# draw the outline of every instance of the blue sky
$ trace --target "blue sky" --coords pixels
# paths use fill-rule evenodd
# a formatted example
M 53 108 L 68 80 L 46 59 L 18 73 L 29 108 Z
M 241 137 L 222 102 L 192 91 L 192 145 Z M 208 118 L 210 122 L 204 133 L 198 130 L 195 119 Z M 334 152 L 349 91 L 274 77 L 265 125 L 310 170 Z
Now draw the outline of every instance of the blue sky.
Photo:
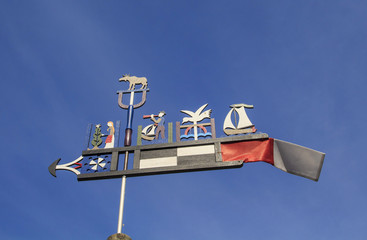
M 325 152 L 326 156 L 319 183 L 283 172 L 265 163 L 248 164 L 239 169 L 154 176 L 127 179 L 123 232 L 135 239 L 283 239 L 366 239 L 365 223 L 367 219 L 366 165 L 365 148 L 366 124 L 367 28 L 367 1 L 315 1 L 270 0 L 252 1 L 130 1 L 120 0 L 94 1 L 15 0 L 0 2 L 0 64 L 1 75 L 0 116 L 2 153 L 0 238 L 8 240 L 33 239 L 104 239 L 116 232 L 120 189 L 120 179 L 83 182 L 78 182 L 72 172 L 60 171 L 55 179 L 48 172 L 47 167 L 60 156 L 65 164 L 81 155 L 87 124 L 121 120 L 124 128 L 127 113 L 118 107 L 116 91 L 127 89 L 128 85 L 117 81 L 125 73 L 147 77 L 150 90 L 146 104 L 135 112 L 134 125 L 143 124 L 142 116 L 165 110 L 167 122 L 181 121 L 184 116 L 179 110 L 195 110 L 206 102 L 216 120 L 218 136 L 223 136 L 222 124 L 231 104 L 244 103 L 256 106 L 247 113 L 258 130 L 276 138 Z

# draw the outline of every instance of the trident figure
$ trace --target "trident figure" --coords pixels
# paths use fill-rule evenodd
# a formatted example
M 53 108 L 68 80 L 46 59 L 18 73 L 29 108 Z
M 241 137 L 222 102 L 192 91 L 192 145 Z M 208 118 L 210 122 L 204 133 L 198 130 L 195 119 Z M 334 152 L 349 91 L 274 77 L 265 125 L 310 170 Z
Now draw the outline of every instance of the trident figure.
M 132 80 L 124 75 L 123 77 L 118 80 L 121 81 L 129 81 L 130 83 L 130 87 L 129 90 L 125 91 L 118 91 L 117 93 L 119 94 L 118 99 L 118 103 L 121 108 L 126 109 L 128 110 L 127 123 L 127 125 L 125 131 L 125 138 L 124 145 L 127 146 L 131 146 L 132 127 L 133 113 L 135 108 L 139 108 L 140 107 L 145 103 L 146 99 L 146 94 L 149 89 L 141 89 L 135 90 L 135 84 L 139 84 L 135 82 L 134 81 L 133 85 L 131 83 Z M 136 92 L 142 92 L 142 99 L 138 104 L 134 104 L 134 96 Z M 125 94 L 130 94 L 130 101 L 129 105 L 123 104 L 123 95 Z M 147 85 L 146 78 L 144 78 L 145 80 L 145 88 Z M 131 85 L 132 86 L 134 86 L 132 89 Z

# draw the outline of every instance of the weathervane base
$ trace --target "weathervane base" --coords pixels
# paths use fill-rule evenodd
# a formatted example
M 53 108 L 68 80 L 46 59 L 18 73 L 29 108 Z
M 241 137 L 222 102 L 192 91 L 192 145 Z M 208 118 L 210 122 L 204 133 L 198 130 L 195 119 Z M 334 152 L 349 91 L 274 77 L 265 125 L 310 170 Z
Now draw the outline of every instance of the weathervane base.
M 125 234 L 121 233 L 117 233 L 115 234 L 114 234 L 110 236 L 109 236 L 107 240 L 132 240 L 132 238 Z

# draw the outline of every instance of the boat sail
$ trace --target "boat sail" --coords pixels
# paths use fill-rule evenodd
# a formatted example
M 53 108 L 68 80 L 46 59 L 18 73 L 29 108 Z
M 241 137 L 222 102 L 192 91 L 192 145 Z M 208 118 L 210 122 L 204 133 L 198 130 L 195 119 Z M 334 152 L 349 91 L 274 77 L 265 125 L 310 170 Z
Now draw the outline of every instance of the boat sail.
M 151 124 L 147 126 L 142 130 L 142 134 L 141 136 L 143 139 L 151 141 L 152 140 L 155 138 L 155 131 L 157 126 L 155 125 L 157 124 Z
M 253 108 L 253 105 L 249 105 L 240 103 L 242 104 L 234 104 L 230 106 L 231 108 L 225 119 L 223 127 L 223 131 L 228 135 L 242 134 L 245 133 L 256 132 L 256 130 L 254 126 L 249 119 L 246 113 L 245 108 Z M 232 119 L 232 115 L 234 115 L 235 121 L 235 125 L 233 124 Z M 236 115 L 238 115 L 238 122 L 236 116 Z

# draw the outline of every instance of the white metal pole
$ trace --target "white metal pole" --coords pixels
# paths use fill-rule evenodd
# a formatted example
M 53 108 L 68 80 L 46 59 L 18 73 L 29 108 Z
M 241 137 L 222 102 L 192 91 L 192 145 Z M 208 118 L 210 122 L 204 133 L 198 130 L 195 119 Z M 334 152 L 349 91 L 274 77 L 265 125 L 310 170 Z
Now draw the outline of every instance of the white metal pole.
M 126 181 L 126 177 L 125 174 L 122 178 L 121 190 L 120 201 L 119 209 L 118 226 L 117 233 L 122 233 L 123 219 L 124 202 L 125 198 Z M 127 150 L 125 153 L 124 166 L 124 170 L 127 170 L 128 164 L 128 159 L 129 153 Z M 130 95 L 130 106 L 133 106 L 134 96 L 134 92 L 132 91 Z M 129 112 L 128 114 L 130 114 Z M 131 139 L 131 136 L 130 137 Z M 126 142 L 126 139 L 125 140 Z
M 130 97 L 130 105 L 133 105 L 134 97 L 134 91 L 132 91 Z
M 119 210 L 118 227 L 117 233 L 122 233 L 123 219 L 123 214 L 124 204 L 125 194 L 126 180 L 126 176 L 124 176 L 122 177 L 121 192 L 120 203 Z

